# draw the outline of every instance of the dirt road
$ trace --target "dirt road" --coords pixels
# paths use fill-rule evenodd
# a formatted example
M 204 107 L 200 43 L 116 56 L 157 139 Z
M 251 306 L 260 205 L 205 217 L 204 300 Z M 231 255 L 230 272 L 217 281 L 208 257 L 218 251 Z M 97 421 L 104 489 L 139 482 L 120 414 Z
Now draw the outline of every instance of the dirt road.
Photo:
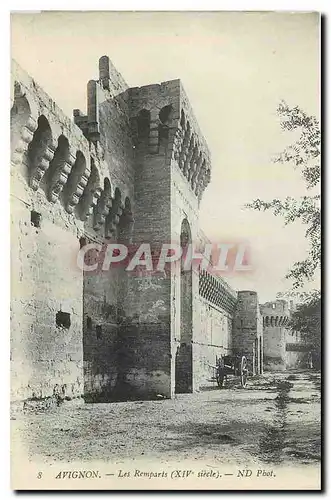
M 16 415 L 12 421 L 12 431 L 14 439 L 20 435 L 27 447 L 29 454 L 35 458 L 40 457 L 45 462 L 102 460 L 117 463 L 127 459 L 136 460 L 147 457 L 161 463 L 170 460 L 212 460 L 217 462 L 243 465 L 247 463 L 272 464 L 317 464 L 320 458 L 320 374 L 314 372 L 268 374 L 258 379 L 251 379 L 245 389 L 240 388 L 236 379 L 225 389 L 212 388 L 195 394 L 179 395 L 172 400 L 102 404 L 66 403 L 47 412 L 28 412 L 20 416 Z

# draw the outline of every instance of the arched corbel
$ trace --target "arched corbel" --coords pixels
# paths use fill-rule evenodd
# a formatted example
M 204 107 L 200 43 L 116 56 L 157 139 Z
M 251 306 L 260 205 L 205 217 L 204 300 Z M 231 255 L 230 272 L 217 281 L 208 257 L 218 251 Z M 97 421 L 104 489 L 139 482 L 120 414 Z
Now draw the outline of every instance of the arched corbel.
M 178 127 L 175 132 L 172 144 L 173 144 L 172 149 L 172 158 L 173 158 L 179 163 L 180 156 L 180 152 L 182 147 L 183 138 L 183 134 L 182 129 Z
M 110 209 L 112 205 L 112 199 L 111 184 L 108 178 L 104 178 L 104 188 L 101 193 L 100 197 L 94 209 L 94 216 L 93 227 L 96 231 L 100 230 L 101 226 L 105 223 L 106 218 L 109 213 Z
M 38 119 L 38 126 L 28 147 L 28 152 L 27 152 L 30 175 L 30 186 L 33 190 L 37 190 L 53 158 L 56 148 L 56 144 L 53 138 L 51 128 L 48 119 L 42 114 Z
M 75 161 L 75 156 L 73 151 L 70 147 L 67 139 L 64 135 L 60 135 L 57 148 L 47 173 L 47 184 L 48 198 L 51 202 L 55 203 L 67 182 Z
M 203 157 L 201 151 L 196 161 L 195 167 L 192 175 L 191 182 L 192 189 L 195 191 L 197 186 L 197 180 L 199 176 L 201 168 L 203 161 Z
M 120 190 L 117 187 L 115 190 L 115 194 L 110 211 L 106 219 L 105 230 L 105 237 L 109 237 L 113 235 L 116 231 L 117 226 L 124 209 L 124 206 L 122 202 L 122 198 Z
M 95 160 L 91 157 L 91 173 L 89 179 L 79 203 L 78 207 L 82 220 L 86 220 L 93 212 L 93 209 L 97 204 L 102 192 L 99 173 L 96 164 Z
M 194 138 L 193 134 L 192 134 L 190 139 L 188 149 L 187 147 L 187 152 L 185 156 L 184 164 L 183 168 L 183 172 L 186 178 L 188 178 L 189 175 L 190 163 L 193 156 L 194 150 Z
M 22 163 L 23 157 L 27 150 L 33 138 L 34 133 L 37 129 L 38 125 L 38 109 L 32 97 L 22 86 L 19 82 L 15 81 L 13 93 L 13 104 L 11 110 L 11 159 L 14 164 L 18 164 Z
M 78 204 L 81 197 L 87 184 L 90 174 L 90 166 L 84 155 L 81 151 L 77 151 L 76 158 L 75 162 L 71 170 L 65 189 L 63 190 L 64 198 L 66 209 L 68 213 L 72 213 L 76 205 Z
M 179 166 L 182 171 L 184 168 L 186 157 L 188 150 L 191 138 L 191 133 L 190 126 L 189 122 L 187 122 L 181 149 L 179 157 Z
M 199 173 L 197 177 L 196 183 L 195 194 L 200 198 L 201 195 L 203 190 L 204 182 L 204 178 L 206 171 L 206 162 L 207 161 L 203 160 Z
M 197 163 L 199 156 L 199 152 L 197 144 L 195 144 L 193 151 L 188 169 L 188 180 L 190 183 L 195 173 L 197 167 Z
M 132 243 L 132 238 L 134 223 L 134 217 L 132 211 L 131 202 L 129 197 L 125 197 L 124 209 L 119 222 L 120 228 L 120 239 L 128 243 Z

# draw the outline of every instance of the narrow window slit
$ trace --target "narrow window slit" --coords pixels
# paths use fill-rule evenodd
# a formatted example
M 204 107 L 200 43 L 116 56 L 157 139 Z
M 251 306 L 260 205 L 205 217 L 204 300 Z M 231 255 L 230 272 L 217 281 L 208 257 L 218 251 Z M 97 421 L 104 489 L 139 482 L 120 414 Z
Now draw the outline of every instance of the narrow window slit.
M 58 311 L 56 315 L 56 325 L 59 327 L 66 328 L 64 329 L 69 329 L 71 325 L 70 313 L 67 313 L 62 311 Z
M 97 339 L 101 339 L 102 335 L 102 326 L 100 325 L 96 325 L 96 335 Z
M 38 228 L 40 227 L 41 218 L 41 214 L 33 210 L 31 212 L 31 225 Z

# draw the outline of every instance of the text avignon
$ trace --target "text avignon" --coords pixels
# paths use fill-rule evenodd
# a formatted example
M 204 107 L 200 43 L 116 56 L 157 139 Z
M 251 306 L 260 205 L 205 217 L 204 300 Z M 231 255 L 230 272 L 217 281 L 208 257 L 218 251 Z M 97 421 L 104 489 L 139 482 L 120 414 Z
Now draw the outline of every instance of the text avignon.
M 100 471 L 90 470 L 86 470 L 88 471 L 82 470 L 75 470 L 73 471 L 61 471 L 57 474 L 55 478 L 58 479 L 99 479 L 101 476 L 99 472 Z

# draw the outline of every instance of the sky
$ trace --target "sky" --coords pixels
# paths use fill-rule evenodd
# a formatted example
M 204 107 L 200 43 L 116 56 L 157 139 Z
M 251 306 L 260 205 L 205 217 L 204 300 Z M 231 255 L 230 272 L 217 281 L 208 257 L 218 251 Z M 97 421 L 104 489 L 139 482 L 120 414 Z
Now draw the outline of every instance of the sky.
M 291 284 L 284 276 L 294 262 L 305 258 L 308 247 L 304 227 L 299 222 L 285 227 L 282 219 L 267 212 L 262 213 L 245 209 L 244 204 L 256 198 L 268 200 L 288 196 L 298 197 L 306 194 L 305 185 L 299 173 L 289 165 L 275 164 L 271 158 L 294 140 L 290 133 L 281 131 L 276 111 L 279 101 L 284 100 L 291 106 L 298 106 L 308 113 L 320 117 L 319 72 L 319 19 L 316 13 L 216 12 L 47 12 L 31 14 L 11 14 L 11 55 L 44 89 L 70 117 L 74 107 L 86 112 L 86 86 L 89 79 L 98 79 L 98 58 L 107 54 L 129 85 L 133 87 L 180 78 L 188 96 L 201 129 L 210 148 L 212 159 L 212 180 L 204 193 L 200 208 L 200 225 L 210 239 L 217 242 L 246 241 L 250 246 L 254 270 L 248 273 L 239 272 L 227 276 L 228 282 L 237 289 L 257 290 L 261 302 L 275 299 L 277 293 L 288 290 Z M 306 288 L 319 286 L 317 280 Z

